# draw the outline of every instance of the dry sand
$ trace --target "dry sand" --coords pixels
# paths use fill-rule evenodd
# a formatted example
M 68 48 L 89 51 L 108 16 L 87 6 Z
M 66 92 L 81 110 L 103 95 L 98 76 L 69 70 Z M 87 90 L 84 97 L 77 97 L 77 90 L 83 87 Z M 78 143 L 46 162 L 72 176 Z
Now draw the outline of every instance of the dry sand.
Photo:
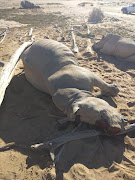
M 54 105 L 50 96 L 37 90 L 30 85 L 25 78 L 22 62 L 20 61 L 13 78 L 8 88 L 7 89 L 4 101 L 0 109 L 0 146 L 4 145 L 9 142 L 15 142 L 26 146 L 52 139 L 66 133 L 71 131 L 73 128 L 72 124 L 65 130 L 59 131 L 56 119 L 49 118 L 48 113 L 59 115 L 63 115 Z M 116 137 L 112 138 L 104 137 L 98 137 L 75 141 L 66 144 L 58 165 L 57 166 L 57 180 L 65 179 L 67 180 L 71 179 L 78 180 L 82 179 L 93 180 L 100 180 L 104 179 L 111 180 L 123 180 L 135 180 L 135 134 L 134 132 L 125 137 Z M 128 63 L 115 58 L 103 55 L 92 55 L 86 52 L 86 39 L 76 35 L 77 42 L 80 52 L 76 55 L 80 66 L 87 68 L 98 75 L 109 83 L 115 83 L 119 86 L 120 90 L 119 94 L 113 98 L 105 98 L 112 105 L 131 122 L 135 122 L 135 63 Z M 21 180 L 25 179 L 32 180 L 49 180 L 56 179 L 55 169 L 47 151 L 35 152 L 28 149 L 23 149 L 18 147 L 4 152 L 0 152 L 0 179 L 11 180 L 17 179 Z M 119 11 L 121 5 L 127 5 L 122 3 L 118 6 L 117 1 L 109 1 L 109 5 L 105 3 L 108 1 L 91 1 L 88 2 L 95 4 L 103 3 L 102 8 L 105 10 L 107 19 L 105 22 L 98 24 L 89 24 L 91 32 L 95 31 L 96 39 L 110 31 L 116 31 L 126 37 L 134 37 L 133 29 L 134 19 L 133 20 L 134 15 L 122 15 Z M 71 16 L 70 24 L 74 23 L 79 24 L 79 20 L 83 21 L 83 16 L 88 16 L 88 11 L 91 6 L 79 7 L 76 5 L 84 1 L 57 1 L 58 3 L 62 3 L 64 5 L 47 5 L 42 1 L 33 1 L 42 6 L 42 13 L 49 12 L 61 12 L 66 15 Z M 30 28 L 11 26 L 9 25 L 9 29 L 6 37 L 3 43 L 0 44 L 0 61 L 6 63 L 15 50 L 23 43 L 18 41 Z M 61 33 L 57 32 L 53 25 L 51 24 L 42 28 L 38 27 L 34 27 L 33 35 L 35 35 L 37 40 L 49 35 L 49 37 L 59 41 L 63 32 L 66 34 L 66 42 L 63 43 L 72 49 L 72 45 L 69 30 L 69 24 L 64 27 L 60 27 Z M 10 1 L 4 0 L 0 7 L 3 8 L 8 8 L 19 7 L 20 1 Z M 19 10 L 23 13 L 37 13 L 37 11 L 29 10 L 25 11 Z M 75 27 L 81 32 L 86 33 L 86 30 L 81 27 Z M 112 16 L 119 18 L 118 22 L 111 21 Z M 110 9 L 110 4 L 114 8 Z M 3 31 L 4 26 L 0 30 Z

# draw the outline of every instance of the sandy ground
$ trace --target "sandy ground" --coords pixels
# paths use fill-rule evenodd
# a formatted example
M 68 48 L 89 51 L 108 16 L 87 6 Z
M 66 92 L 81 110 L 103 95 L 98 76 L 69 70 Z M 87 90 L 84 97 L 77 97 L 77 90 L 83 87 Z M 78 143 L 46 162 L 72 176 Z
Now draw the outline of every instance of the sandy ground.
M 64 179 L 68 180 L 71 179 L 103 180 L 101 179 L 114 180 L 116 179 L 135 180 L 135 132 L 125 137 L 115 137 L 111 138 L 103 137 L 98 137 L 67 143 L 65 147 L 56 170 L 57 174 L 55 172 L 55 168 L 47 151 L 36 152 L 29 149 L 25 149 L 17 147 L 0 153 L 0 179 L 4 180 L 15 179 L 41 180 Z M 13 78 L 6 92 L 5 98 L 0 110 L 0 146 L 10 142 L 15 142 L 28 147 L 33 144 L 49 140 L 71 131 L 75 127 L 71 125 L 65 130 L 59 130 L 57 121 L 47 116 L 49 113 L 63 116 L 63 113 L 58 110 L 53 103 L 50 96 L 37 90 L 30 85 L 25 78 L 23 66 L 21 60 Z M 135 122 L 135 63 L 129 63 L 102 54 L 98 55 L 96 54 L 92 55 L 86 51 L 87 37 L 76 36 L 77 43 L 79 48 L 79 53 L 76 54 L 79 64 L 97 74 L 107 82 L 117 84 L 120 90 L 119 94 L 115 97 L 111 98 L 104 98 L 131 122 Z M 34 0 L 32 2 L 36 3 L 42 7 L 41 14 L 50 13 L 61 13 L 71 18 L 64 27 L 58 25 L 60 32 L 57 31 L 52 24 L 44 26 L 43 28 L 34 26 L 33 34 L 37 40 L 47 36 L 60 42 L 63 32 L 67 41 L 64 42 L 72 51 L 72 43 L 69 31 L 72 24 L 76 25 L 75 29 L 86 35 L 86 29 L 79 25 L 84 22 L 84 15 L 87 20 L 89 12 L 94 8 L 88 4 L 84 8 L 77 5 L 84 1 L 64 1 L 60 0 L 54 1 L 46 1 L 46 3 L 56 3 L 48 5 L 42 0 L 38 1 Z M 92 41 L 102 37 L 100 35 L 105 35 L 109 32 L 117 32 L 123 36 L 134 38 L 134 15 L 123 15 L 120 11 L 121 6 L 126 5 L 126 2 L 108 1 L 92 1 L 87 1 L 103 9 L 106 19 L 103 23 L 95 24 L 89 24 L 91 34 L 94 35 Z M 9 61 L 10 57 L 17 48 L 22 44 L 19 40 L 30 28 L 23 25 L 3 18 L 0 22 L 0 31 L 2 32 L 8 23 L 9 29 L 4 42 L 0 44 L 0 68 Z M 19 8 L 21 0 L 14 1 L 3 0 L 0 5 L 0 9 L 13 8 Z M 25 11 L 20 10 L 22 14 L 29 13 L 29 14 L 38 13 L 38 11 L 29 10 Z M 115 17 L 119 21 L 112 21 Z M 22 41 L 28 40 L 27 36 Z

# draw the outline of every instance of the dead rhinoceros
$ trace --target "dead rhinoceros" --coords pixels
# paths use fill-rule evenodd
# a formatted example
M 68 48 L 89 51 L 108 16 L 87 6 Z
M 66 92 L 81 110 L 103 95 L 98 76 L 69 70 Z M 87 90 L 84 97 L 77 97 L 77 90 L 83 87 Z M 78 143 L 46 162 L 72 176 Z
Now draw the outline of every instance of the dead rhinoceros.
M 21 4 L 22 8 L 27 9 L 40 8 L 40 6 L 33 5 L 35 4 L 28 1 L 22 1 Z
M 130 38 L 123 38 L 118 35 L 109 34 L 105 37 L 104 37 L 98 42 L 93 45 L 93 49 L 98 50 L 102 53 L 109 55 L 110 55 L 122 58 L 126 60 L 127 61 L 135 62 L 135 41 L 134 41 Z
M 105 101 L 99 98 L 93 96 L 91 92 L 92 92 L 93 86 L 96 86 L 106 93 L 112 95 L 116 95 L 119 91 L 116 85 L 112 84 L 109 84 L 105 82 L 93 73 L 83 67 L 79 67 L 76 58 L 69 48 L 61 43 L 48 39 L 40 40 L 36 42 L 24 52 L 22 58 L 24 65 L 25 75 L 28 81 L 35 87 L 41 91 L 45 92 L 51 95 L 54 103 L 57 107 L 67 115 L 70 121 L 75 121 L 79 116 L 80 121 L 85 122 L 90 124 L 94 124 L 114 134 L 119 132 L 123 129 L 126 124 L 126 120 L 111 106 Z

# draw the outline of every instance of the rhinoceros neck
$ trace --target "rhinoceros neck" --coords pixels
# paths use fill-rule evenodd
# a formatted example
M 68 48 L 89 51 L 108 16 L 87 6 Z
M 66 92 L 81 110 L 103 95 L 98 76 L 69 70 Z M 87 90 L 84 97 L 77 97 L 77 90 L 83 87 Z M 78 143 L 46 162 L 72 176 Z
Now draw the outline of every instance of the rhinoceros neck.
M 68 116 L 70 116 L 70 114 L 71 114 L 73 110 L 73 106 L 79 101 L 83 98 L 87 96 L 87 97 L 91 97 L 92 96 L 91 92 L 85 90 L 81 90 L 74 88 L 65 88 L 63 89 L 58 89 L 52 97 L 54 104 L 62 111 Z

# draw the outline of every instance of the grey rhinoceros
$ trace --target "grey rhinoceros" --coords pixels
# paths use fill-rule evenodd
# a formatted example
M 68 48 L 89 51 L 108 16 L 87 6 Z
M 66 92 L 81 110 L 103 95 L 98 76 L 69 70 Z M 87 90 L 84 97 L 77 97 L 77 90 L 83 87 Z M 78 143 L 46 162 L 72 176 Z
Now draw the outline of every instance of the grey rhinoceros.
M 95 74 L 84 68 L 79 66 L 76 58 L 69 48 L 61 43 L 48 39 L 44 39 L 36 42 L 23 53 L 22 58 L 24 65 L 25 75 L 28 81 L 35 87 L 41 91 L 50 94 L 55 105 L 62 111 L 66 114 L 70 121 L 76 121 L 76 118 L 83 122 L 96 125 L 114 134 L 118 133 L 123 129 L 127 122 L 116 110 L 105 101 L 92 95 L 92 90 L 94 86 L 99 87 L 105 93 L 112 95 L 116 95 L 119 91 L 115 84 L 109 84 L 105 82 Z
M 126 60 L 126 61 L 135 62 L 135 41 L 130 38 L 124 38 L 118 35 L 110 34 L 106 35 L 108 36 L 102 38 L 99 42 L 95 43 L 94 42 L 93 49 L 100 51 L 100 52 L 105 54 L 114 56 L 119 57 Z

